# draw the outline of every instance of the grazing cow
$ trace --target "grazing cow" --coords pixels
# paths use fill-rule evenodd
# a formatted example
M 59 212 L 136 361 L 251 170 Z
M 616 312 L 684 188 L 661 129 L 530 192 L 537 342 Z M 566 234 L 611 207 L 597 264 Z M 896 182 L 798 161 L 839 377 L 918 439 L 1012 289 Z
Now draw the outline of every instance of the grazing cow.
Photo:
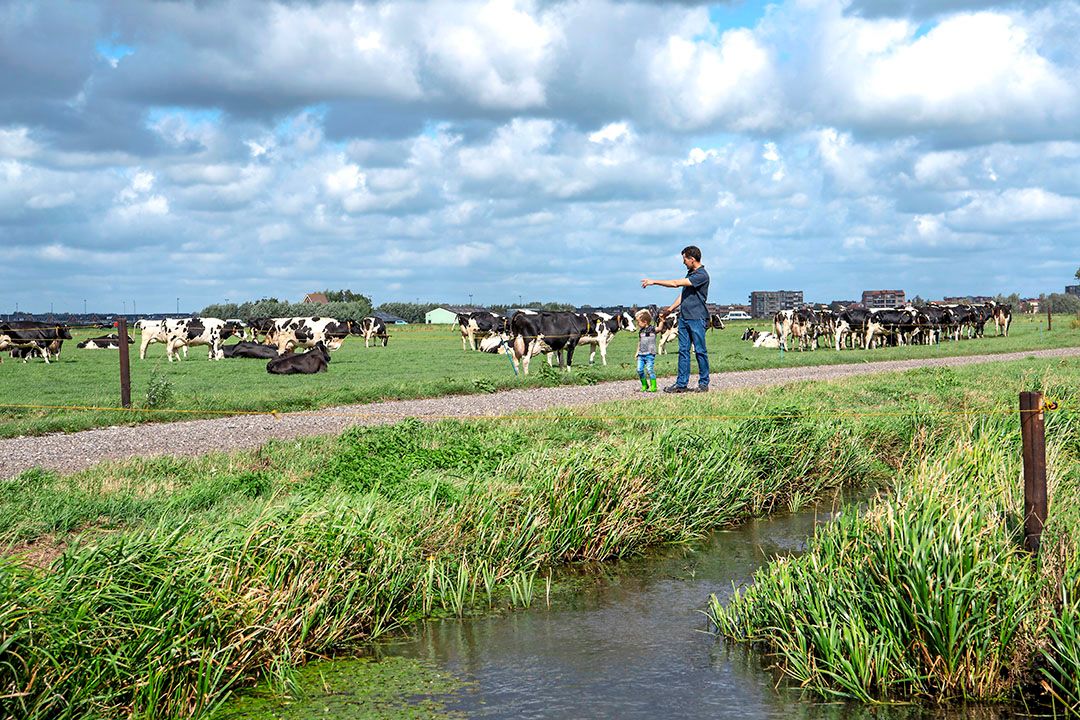
M 926 344 L 940 344 L 943 336 L 947 337 L 955 323 L 953 311 L 949 308 L 930 304 L 923 307 L 916 308 L 925 317 L 928 328 L 926 335 Z
M 381 341 L 383 347 L 388 346 L 388 334 L 385 322 L 375 316 L 370 316 L 361 320 L 358 326 L 359 334 L 365 338 L 365 347 L 368 347 L 371 340 Z
M 274 328 L 267 337 L 267 343 L 277 345 L 279 354 L 283 354 L 289 349 L 297 347 L 312 348 L 321 341 L 330 351 L 336 351 L 341 347 L 346 337 L 355 332 L 354 322 L 347 320 L 340 321 L 334 318 L 308 317 L 276 318 Z
M 1011 324 L 1012 314 L 1012 309 L 1010 304 L 996 304 L 993 308 L 993 316 L 998 336 L 1008 337 L 1009 328 Z
M 218 360 L 224 357 L 221 345 L 224 340 L 232 336 L 241 336 L 243 328 L 230 321 L 213 318 L 205 318 L 193 317 L 176 326 L 168 332 L 167 353 L 170 361 L 179 359 L 178 350 L 182 347 L 190 347 L 204 345 L 208 347 L 208 360 Z
M 223 358 L 241 358 L 270 359 L 279 357 L 277 350 L 273 347 L 260 343 L 247 341 L 243 341 L 232 345 L 222 345 Z
M 589 365 L 594 363 L 596 348 L 599 349 L 602 359 L 602 364 L 606 366 L 606 350 L 611 340 L 619 330 L 632 330 L 634 326 L 634 319 L 630 312 L 624 310 L 615 315 L 602 312 L 590 312 L 581 314 L 587 326 L 587 332 L 578 340 L 578 345 L 587 345 L 594 346 L 590 353 Z
M 290 353 L 270 360 L 267 364 L 267 372 L 271 374 L 314 374 L 327 371 L 330 360 L 330 354 L 325 343 L 320 340 L 309 351 L 302 353 Z
M 83 349 L 119 349 L 120 345 L 120 338 L 116 333 L 108 335 L 89 339 L 78 344 L 76 348 Z M 127 340 L 128 344 L 134 344 L 134 340 L 129 336 Z
M 518 312 L 514 315 L 510 323 L 510 333 L 513 338 L 513 360 L 516 368 L 519 360 L 524 374 L 528 374 L 529 362 L 530 358 L 541 353 L 559 352 L 560 366 L 563 366 L 562 350 L 566 350 L 565 369 L 569 372 L 572 368 L 573 353 L 582 336 L 588 333 L 588 324 L 583 315 L 571 312 L 551 312 L 529 313 Z
M 69 330 L 65 325 L 27 321 L 11 321 L 0 324 L 0 336 L 4 337 L 3 345 L 12 351 L 13 356 L 21 357 L 25 362 L 35 354 L 41 355 L 47 365 L 54 354 L 58 359 L 63 340 L 73 339 Z
M 679 316 L 677 308 L 675 311 L 660 316 L 657 327 L 656 333 L 658 354 L 661 355 L 665 354 L 665 346 L 678 337 L 678 322 Z
M 171 334 L 179 333 L 181 328 L 193 318 L 167 319 L 160 320 L 140 320 L 135 323 L 135 327 L 139 329 L 141 334 L 140 351 L 139 356 L 141 360 L 146 358 L 147 347 L 152 344 L 158 342 L 166 345 L 168 355 L 168 345 Z M 186 360 L 188 353 L 186 344 L 183 348 L 183 355 Z
M 506 329 L 506 318 L 499 314 L 486 311 L 477 311 L 475 312 L 458 314 L 456 318 L 462 338 L 463 351 L 468 349 L 477 350 L 477 341 L 481 340 Z

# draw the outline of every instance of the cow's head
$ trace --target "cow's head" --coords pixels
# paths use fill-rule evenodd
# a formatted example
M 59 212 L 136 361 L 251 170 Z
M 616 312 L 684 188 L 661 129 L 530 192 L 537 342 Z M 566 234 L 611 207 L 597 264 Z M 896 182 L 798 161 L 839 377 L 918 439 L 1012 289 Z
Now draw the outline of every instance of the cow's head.
M 618 329 L 623 330 L 634 330 L 636 325 L 633 313 L 628 310 L 623 310 L 617 314 Z
M 245 324 L 238 320 L 226 320 L 221 329 L 220 339 L 224 340 L 232 336 L 240 337 L 243 335 Z

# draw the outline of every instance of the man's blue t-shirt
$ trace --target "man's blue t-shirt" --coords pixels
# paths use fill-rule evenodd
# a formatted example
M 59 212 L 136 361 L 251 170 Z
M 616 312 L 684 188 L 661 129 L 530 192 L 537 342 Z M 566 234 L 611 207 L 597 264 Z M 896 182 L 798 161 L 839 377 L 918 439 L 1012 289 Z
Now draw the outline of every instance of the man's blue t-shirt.
M 695 270 L 687 272 L 687 277 L 692 285 L 682 288 L 679 314 L 681 318 L 689 320 L 708 320 L 709 314 L 706 304 L 710 279 L 706 269 L 702 266 Z

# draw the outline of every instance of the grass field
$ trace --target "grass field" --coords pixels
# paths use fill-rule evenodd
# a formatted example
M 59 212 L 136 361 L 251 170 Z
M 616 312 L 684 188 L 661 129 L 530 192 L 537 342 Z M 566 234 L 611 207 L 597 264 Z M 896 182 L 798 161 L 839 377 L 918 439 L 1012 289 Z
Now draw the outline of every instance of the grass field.
M 918 586 L 940 591 L 942 582 L 959 583 L 955 592 L 930 596 L 925 611 L 961 621 L 944 638 L 962 636 L 970 626 L 990 677 L 989 696 L 1004 697 L 1047 678 L 1064 698 L 1075 685 L 1080 624 L 1072 593 L 1064 606 L 1054 602 L 1076 577 L 1076 504 L 1080 359 L 1020 361 L 966 368 L 928 368 L 867 378 L 604 405 L 599 410 L 564 411 L 557 422 L 527 417 L 353 429 L 340 436 L 273 442 L 258 450 L 186 460 L 163 458 L 110 463 L 69 477 L 34 470 L 0 486 L 0 541 L 40 566 L 0 558 L 0 629 L 6 660 L 0 664 L 0 717 L 206 717 L 237 691 L 264 677 L 287 689 L 291 668 L 310 659 L 350 651 L 403 622 L 442 613 L 485 612 L 495 602 L 526 606 L 548 569 L 564 563 L 621 557 L 658 544 L 691 541 L 723 525 L 812 502 L 833 487 L 888 483 L 897 489 L 927 487 L 909 478 L 939 478 L 933 500 L 979 527 L 972 534 L 951 534 L 952 526 L 930 515 L 911 529 L 942 557 L 976 558 L 975 576 L 932 575 Z M 1034 566 L 1015 551 L 1019 497 L 1017 392 L 1035 388 L 1062 402 L 1048 423 L 1052 520 L 1044 562 Z M 1002 655 L 991 652 L 1005 637 L 1018 639 L 1005 682 L 996 673 Z M 970 597 L 993 610 L 993 621 L 976 625 L 966 621 Z M 752 614 L 735 611 L 733 627 L 754 628 Z M 955 666 L 961 674 L 972 668 L 961 651 Z M 988 574 L 985 559 L 1002 562 L 998 574 Z M 825 616 L 843 632 L 844 613 Z M 755 415 L 734 421 L 707 415 Z M 850 576 L 867 584 L 874 579 L 854 571 Z M 808 592 L 823 605 L 833 598 Z
M 535 362 L 529 379 L 516 378 L 506 356 L 462 351 L 458 330 L 443 326 L 392 326 L 389 347 L 366 348 L 353 337 L 334 356 L 328 373 L 315 376 L 271 376 L 265 372 L 265 362 L 254 360 L 207 361 L 205 348 L 192 348 L 189 361 L 166 363 L 163 344 L 150 345 L 147 359 L 140 362 L 134 345 L 132 365 L 132 396 L 134 407 L 146 409 L 148 388 L 167 386 L 171 397 L 163 400 L 159 391 L 152 412 L 0 408 L 0 437 L 82 429 L 119 424 L 194 418 L 201 415 L 168 411 L 172 409 L 201 411 L 218 410 L 307 410 L 350 403 L 493 391 L 497 389 L 562 382 L 587 382 L 635 378 L 636 335 L 619 332 L 608 351 L 609 365 L 587 367 L 588 354 L 577 354 L 575 377 L 558 379 L 539 371 Z M 1072 327 L 1072 317 L 1056 317 L 1053 332 L 1045 332 L 1045 318 L 1017 317 L 1009 338 L 994 337 L 941 345 L 838 352 L 829 350 L 801 353 L 753 348 L 739 339 L 748 322 L 733 323 L 725 330 L 707 332 L 712 372 L 763 368 L 1001 352 L 1080 345 L 1080 329 Z M 100 330 L 77 330 L 58 363 L 5 361 L 0 368 L 0 403 L 44 405 L 111 407 L 119 406 L 119 376 L 117 352 L 76 350 L 78 340 L 100 334 Z M 657 375 L 674 375 L 676 343 L 670 344 L 671 353 L 657 358 Z

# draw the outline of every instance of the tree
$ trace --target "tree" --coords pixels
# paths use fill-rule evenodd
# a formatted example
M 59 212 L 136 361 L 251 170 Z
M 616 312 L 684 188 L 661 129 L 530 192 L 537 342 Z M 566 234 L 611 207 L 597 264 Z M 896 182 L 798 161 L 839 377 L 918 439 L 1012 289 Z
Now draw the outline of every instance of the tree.
M 1075 274 L 1076 279 L 1080 280 L 1080 268 L 1078 268 Z

